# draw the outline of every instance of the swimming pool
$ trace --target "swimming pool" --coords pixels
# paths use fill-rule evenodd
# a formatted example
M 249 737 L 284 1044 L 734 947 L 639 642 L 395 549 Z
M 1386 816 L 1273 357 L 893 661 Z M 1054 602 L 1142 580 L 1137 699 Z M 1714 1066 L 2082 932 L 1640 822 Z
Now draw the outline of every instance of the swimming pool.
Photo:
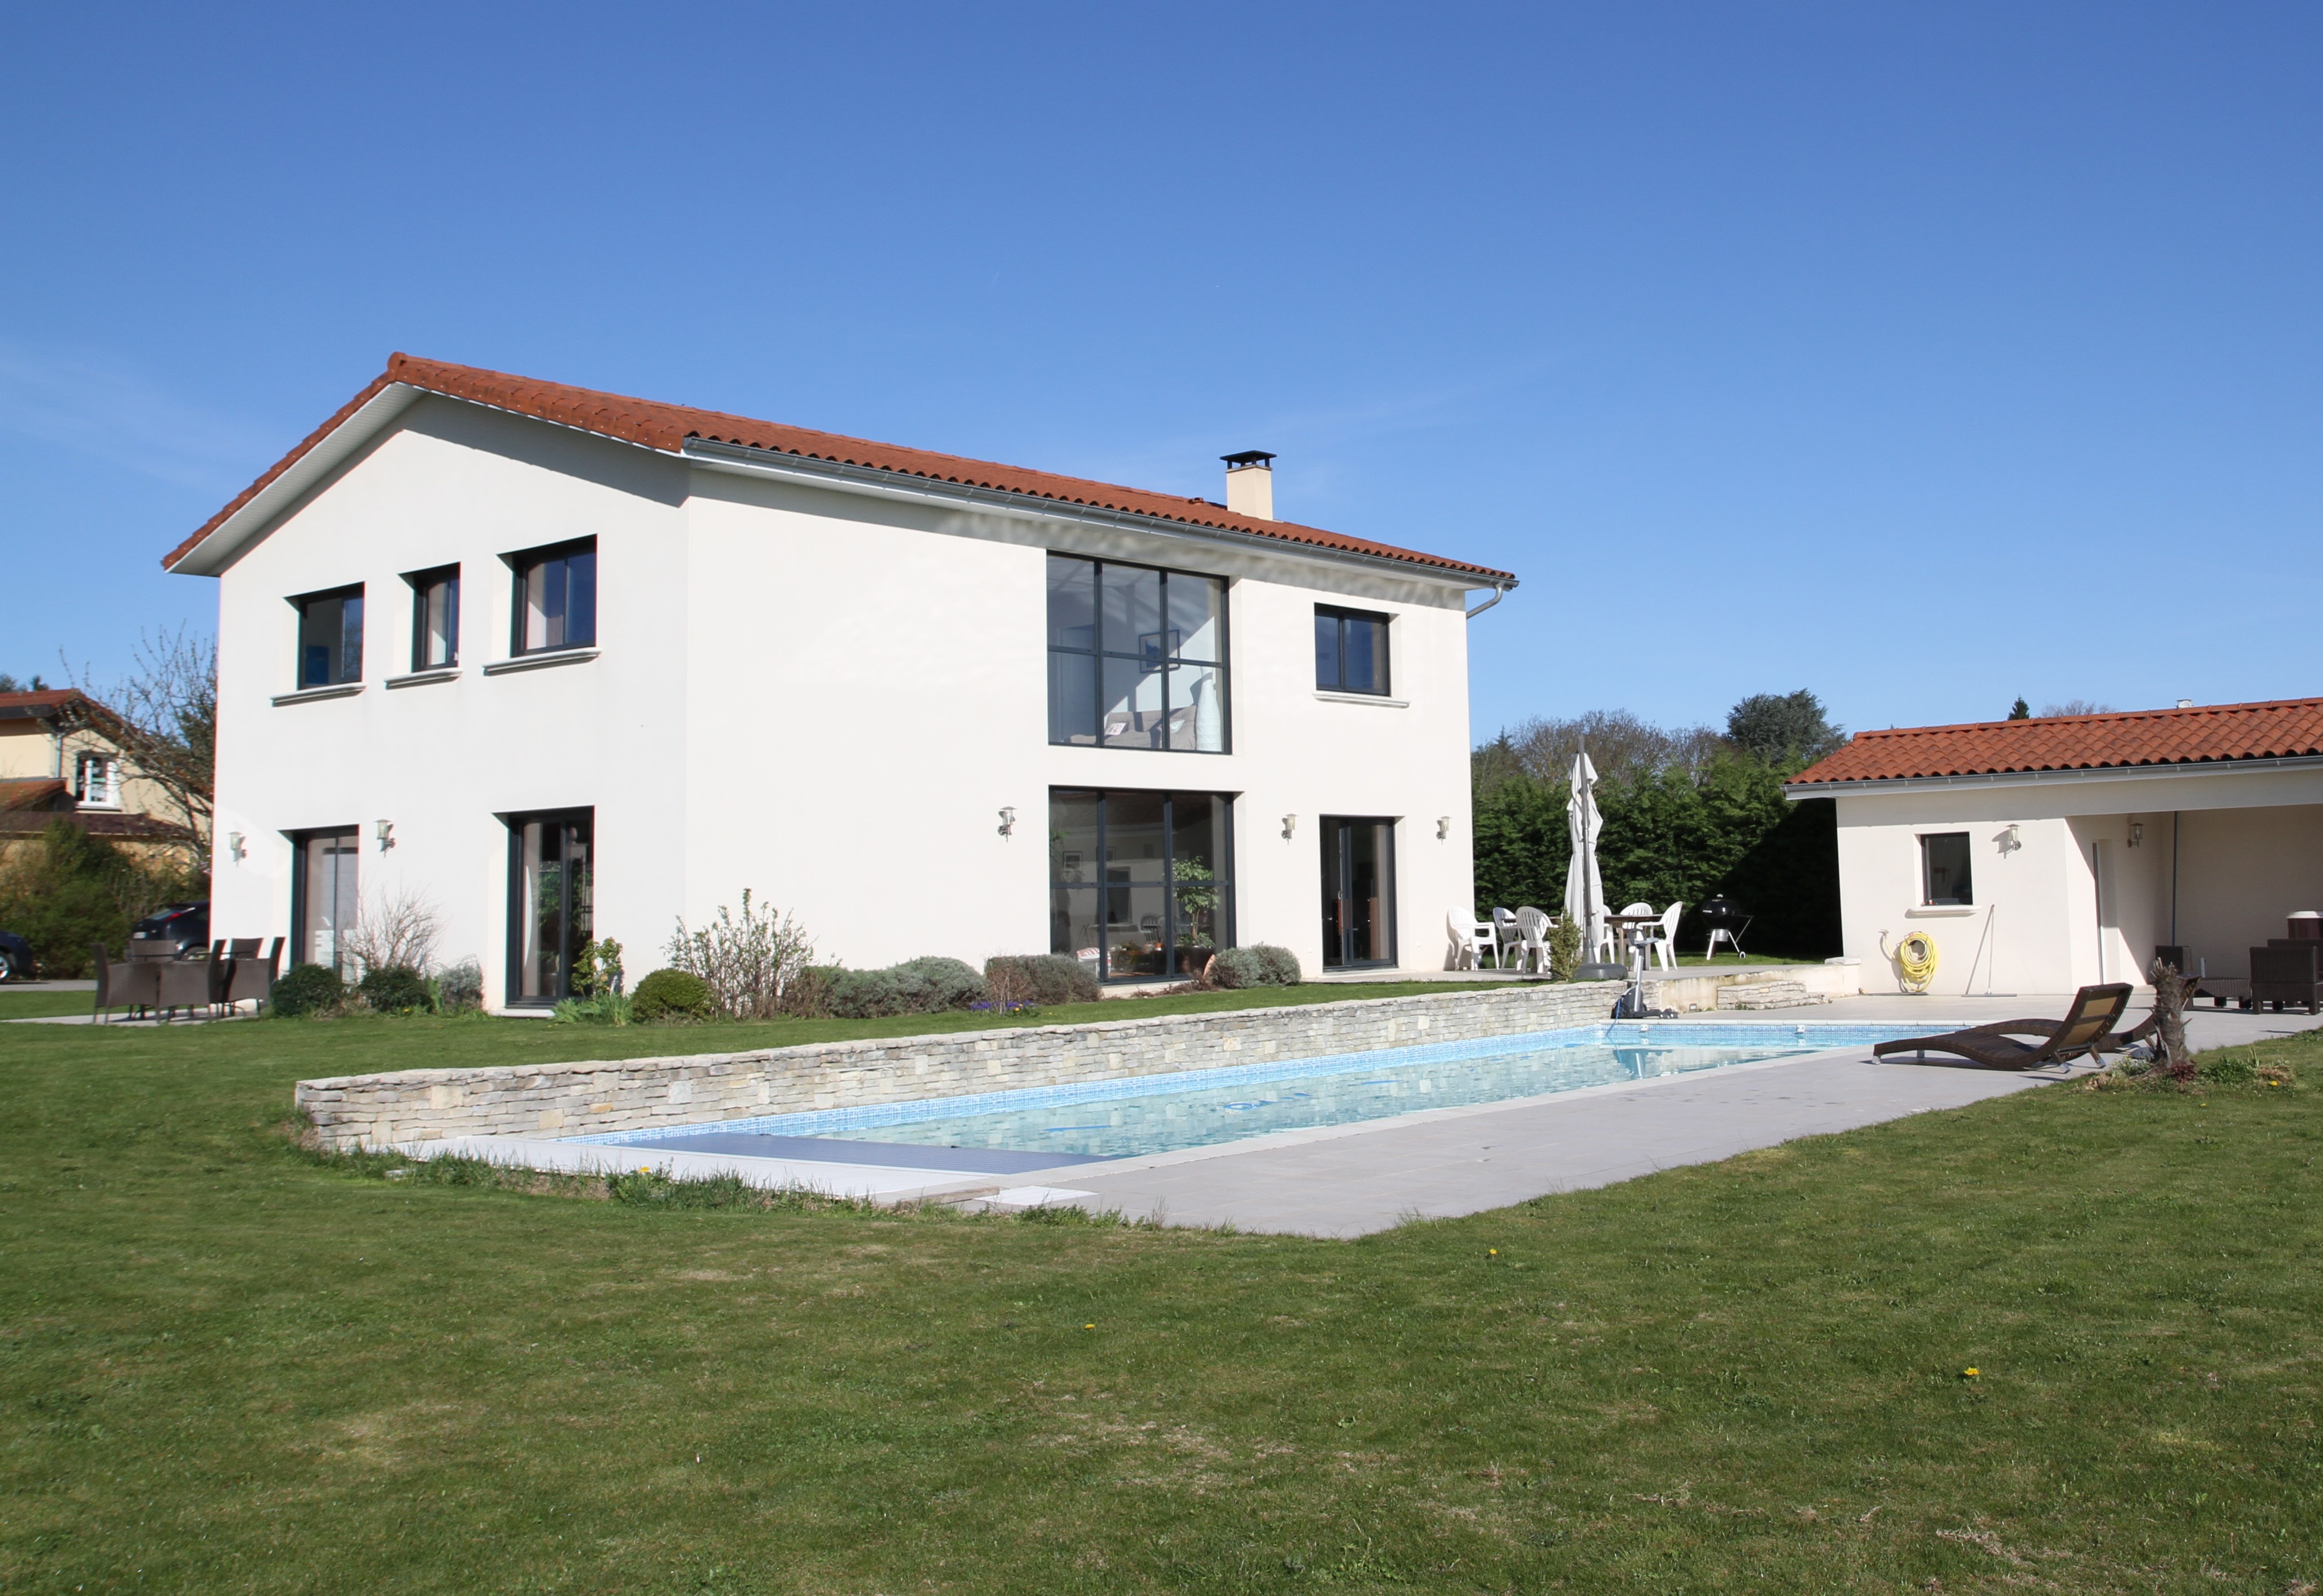
M 1520 1035 L 986 1094 L 752 1117 L 572 1138 L 586 1144 L 1007 1172 L 1217 1144 L 1284 1131 L 1359 1123 L 1428 1109 L 1466 1106 L 1727 1068 L 1924 1032 L 1924 1026 L 1613 1023 Z

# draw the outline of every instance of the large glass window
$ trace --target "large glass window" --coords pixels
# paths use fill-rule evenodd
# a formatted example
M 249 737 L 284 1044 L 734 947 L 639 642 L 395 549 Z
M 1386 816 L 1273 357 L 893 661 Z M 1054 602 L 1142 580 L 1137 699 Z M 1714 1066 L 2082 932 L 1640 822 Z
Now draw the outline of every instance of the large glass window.
M 292 600 L 299 616 L 296 683 L 300 690 L 360 681 L 362 675 L 363 589 L 357 586 Z
M 593 811 L 585 809 L 510 817 L 511 843 L 509 1001 L 519 1004 L 551 1004 L 573 995 L 572 977 L 579 950 L 593 937 Z
M 416 672 L 451 667 L 457 664 L 458 647 L 460 574 L 457 565 L 408 575 L 413 592 L 413 639 L 411 669 Z
M 1973 903 L 1969 832 L 1925 834 L 1920 838 L 1924 867 L 1924 903 L 1928 905 L 1968 905 Z
M 313 963 L 333 968 L 350 979 L 359 975 L 344 946 L 348 934 L 354 931 L 359 912 L 359 830 L 352 827 L 293 833 L 292 909 L 294 964 Z
M 1386 696 L 1389 693 L 1389 616 L 1318 606 L 1315 616 L 1317 689 Z
M 1215 793 L 1051 789 L 1050 813 L 1053 952 L 1077 959 L 1105 980 L 1180 979 L 1197 975 L 1217 949 L 1234 945 L 1230 798 Z
M 1052 555 L 1048 559 L 1050 742 L 1059 744 L 1224 753 L 1228 748 L 1226 583 L 1214 577 Z
M 1324 964 L 1327 969 L 1395 964 L 1394 932 L 1394 821 L 1388 819 L 1325 817 L 1321 821 Z
M 595 641 L 596 561 L 593 538 L 510 556 L 516 575 L 513 653 L 523 654 L 592 645 Z

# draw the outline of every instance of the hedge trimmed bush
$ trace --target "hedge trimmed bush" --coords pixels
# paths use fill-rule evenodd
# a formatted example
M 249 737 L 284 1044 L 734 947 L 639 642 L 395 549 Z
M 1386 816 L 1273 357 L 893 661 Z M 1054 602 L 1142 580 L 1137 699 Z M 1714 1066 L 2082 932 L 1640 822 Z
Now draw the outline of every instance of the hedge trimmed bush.
M 1280 946 L 1259 944 L 1222 949 L 1216 956 L 1209 971 L 1211 980 L 1217 986 L 1233 989 L 1299 985 L 1303 977 L 1295 955 Z
M 666 968 L 651 973 L 639 982 L 630 998 L 629 1017 L 633 1023 L 688 1023 L 724 1017 L 710 984 L 698 976 Z
M 428 984 L 418 970 L 403 966 L 386 966 L 366 971 L 356 989 L 372 1011 L 388 1014 L 426 1012 L 433 1006 Z
M 1285 947 L 1270 944 L 1254 944 L 1249 950 L 1258 956 L 1268 974 L 1267 984 L 1291 986 L 1302 984 L 1303 973 L 1296 955 Z
M 310 963 L 294 966 L 275 981 L 270 1000 L 274 1013 L 282 1017 L 293 1018 L 328 1014 L 344 1002 L 346 988 L 338 972 L 328 967 Z
M 1097 975 L 1079 960 L 1065 955 L 1001 956 L 988 960 L 986 968 L 987 983 L 1001 978 L 1004 971 L 1015 977 L 1036 1005 L 1050 1006 L 1070 1003 L 1097 1002 L 1102 995 L 1102 986 Z
M 983 977 L 960 960 L 941 957 L 922 957 L 882 970 L 827 970 L 829 1013 L 841 1018 L 868 1018 L 964 1009 L 987 999 L 989 989 Z

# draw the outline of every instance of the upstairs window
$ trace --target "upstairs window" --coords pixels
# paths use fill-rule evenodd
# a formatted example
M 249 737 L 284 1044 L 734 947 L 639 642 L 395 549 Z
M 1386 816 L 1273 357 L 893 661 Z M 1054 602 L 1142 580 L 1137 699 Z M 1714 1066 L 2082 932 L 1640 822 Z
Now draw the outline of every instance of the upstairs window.
M 301 691 L 362 680 L 363 588 L 357 586 L 292 600 L 299 616 L 296 683 Z
M 1924 903 L 1928 906 L 1969 905 L 1973 903 L 1970 866 L 1970 833 L 1962 832 L 1921 835 L 1924 872 Z
M 120 766 L 118 758 L 104 753 L 85 751 L 76 755 L 71 794 L 79 805 L 87 807 L 118 808 L 120 802 Z
M 596 576 L 593 538 L 528 552 L 509 557 L 516 575 L 513 652 L 519 655 L 589 646 L 595 643 Z
M 1050 739 L 1052 744 L 1220 753 L 1227 751 L 1227 657 L 1226 584 L 1220 578 L 1053 555 L 1047 559 Z
M 1389 656 L 1389 616 L 1318 605 L 1315 615 L 1316 683 L 1318 690 L 1386 696 L 1390 692 Z
M 413 637 L 411 669 L 416 672 L 452 668 L 458 661 L 460 567 L 454 565 L 407 575 L 413 592 Z

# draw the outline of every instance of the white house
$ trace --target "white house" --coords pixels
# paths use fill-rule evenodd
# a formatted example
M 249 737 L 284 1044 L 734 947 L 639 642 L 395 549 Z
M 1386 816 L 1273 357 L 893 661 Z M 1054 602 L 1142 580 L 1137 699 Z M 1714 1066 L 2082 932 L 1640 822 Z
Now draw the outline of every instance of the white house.
M 1864 732 L 1788 785 L 1792 798 L 1835 798 L 1845 953 L 1863 961 L 1865 991 L 1897 991 L 1900 971 L 1889 955 L 1910 931 L 1930 932 L 1939 950 L 1936 993 L 2057 994 L 2099 981 L 2141 982 L 2159 948 L 2182 949 L 2188 973 L 2206 972 L 2221 991 L 2249 974 L 2249 949 L 2291 935 L 2291 917 L 2323 908 L 2323 698 Z
M 1469 594 L 1513 587 L 1510 573 L 1273 519 L 1270 455 L 1229 456 L 1225 504 L 1132 490 L 394 355 L 385 372 L 166 558 L 168 569 L 220 582 L 216 931 L 292 936 L 297 959 L 335 960 L 343 931 L 368 908 L 424 899 L 444 928 L 439 957 L 479 959 L 493 1005 L 547 1004 L 566 989 L 572 952 L 592 934 L 622 940 L 633 973 L 652 966 L 680 918 L 695 926 L 745 892 L 797 915 L 825 958 L 865 968 L 914 956 L 1063 951 L 1120 982 L 1180 977 L 1218 945 L 1282 942 L 1313 969 L 1444 966 L 1447 918 L 1471 910 L 1466 635 Z

